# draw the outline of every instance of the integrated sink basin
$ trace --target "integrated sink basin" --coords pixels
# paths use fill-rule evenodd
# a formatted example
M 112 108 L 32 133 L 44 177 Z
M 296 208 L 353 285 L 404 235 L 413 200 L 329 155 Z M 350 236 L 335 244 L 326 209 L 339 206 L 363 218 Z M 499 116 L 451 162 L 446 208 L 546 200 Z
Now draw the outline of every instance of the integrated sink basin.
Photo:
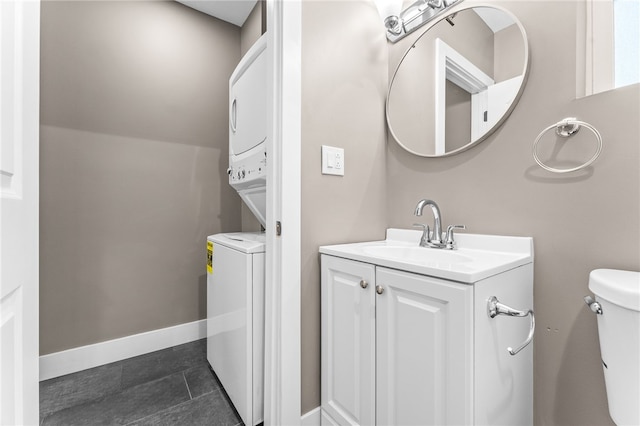
M 472 257 L 462 254 L 456 250 L 447 250 L 428 248 L 418 246 L 394 245 L 383 245 L 363 246 L 363 253 L 376 257 L 385 258 L 409 262 L 413 262 L 429 264 L 438 264 L 451 266 L 462 263 L 474 261 Z
M 529 237 L 519 237 L 484 235 L 462 233 L 456 234 L 457 250 L 451 250 L 423 247 L 419 246 L 422 231 L 395 229 L 387 229 L 386 240 L 327 246 L 320 247 L 320 253 L 327 254 L 377 265 L 470 284 L 514 268 L 533 262 L 533 240 Z

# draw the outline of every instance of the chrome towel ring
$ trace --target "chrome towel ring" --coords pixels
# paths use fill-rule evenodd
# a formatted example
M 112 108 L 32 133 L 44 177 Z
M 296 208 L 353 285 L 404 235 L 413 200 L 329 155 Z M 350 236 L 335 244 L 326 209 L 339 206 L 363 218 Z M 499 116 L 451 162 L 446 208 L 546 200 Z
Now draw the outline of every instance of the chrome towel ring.
M 603 141 L 601 136 L 597 129 L 588 123 L 578 120 L 574 117 L 569 117 L 544 129 L 535 140 L 532 150 L 533 152 L 533 157 L 537 164 L 544 169 L 556 173 L 564 173 L 573 172 L 584 168 L 592 164 L 597 159 L 601 152 L 603 147 Z M 570 137 L 579 131 L 582 126 L 590 130 L 596 137 L 598 144 L 596 151 L 592 157 L 583 164 L 576 167 L 564 169 L 560 169 L 548 166 L 541 161 L 538 155 L 537 148 L 542 136 L 551 129 L 555 129 L 556 135 L 563 137 Z
M 513 317 L 523 317 L 530 316 L 530 326 L 529 333 L 526 339 L 519 347 L 514 350 L 511 346 L 506 349 L 512 357 L 518 353 L 533 341 L 535 326 L 535 317 L 532 309 L 524 310 L 517 310 L 501 303 L 499 301 L 496 296 L 491 296 L 488 301 L 487 306 L 487 313 L 490 318 L 494 318 L 499 315 L 505 315 Z

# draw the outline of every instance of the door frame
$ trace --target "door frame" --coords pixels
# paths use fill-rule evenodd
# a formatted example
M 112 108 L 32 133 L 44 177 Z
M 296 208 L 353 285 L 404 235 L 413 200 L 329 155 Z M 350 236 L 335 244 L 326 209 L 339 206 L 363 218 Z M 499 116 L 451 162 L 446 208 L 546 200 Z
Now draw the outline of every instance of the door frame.
M 268 172 L 267 209 L 267 251 L 265 309 L 265 424 L 299 424 L 301 403 L 300 335 L 300 151 L 301 122 L 300 118 L 301 76 L 301 0 L 266 0 L 268 28 L 268 45 L 271 49 L 269 60 L 269 89 L 271 96 L 269 110 L 267 154 L 270 166 Z M 38 322 L 37 285 L 35 287 L 35 305 L 30 305 L 28 324 L 31 336 L 29 350 L 35 354 L 24 383 L 29 399 L 37 405 L 38 373 Z M 39 1 L 28 2 L 35 18 L 25 26 L 30 33 L 25 35 L 30 48 L 39 51 Z M 36 61 L 35 82 L 29 82 L 35 93 L 35 110 L 36 123 L 29 123 L 38 138 L 38 90 L 39 62 Z M 34 415 L 32 406 L 26 407 L 25 420 L 37 417 L 37 408 Z M 282 223 L 282 236 L 275 233 L 275 221 Z M 32 268 L 37 268 L 37 252 L 33 259 Z M 40 58 L 38 53 L 29 57 Z M 37 271 L 34 276 L 37 284 Z
M 300 253 L 301 166 L 301 11 L 302 5 L 300 0 L 266 0 L 267 14 L 268 80 L 269 85 L 267 159 L 267 196 L 265 318 L 265 396 L 264 413 L 265 425 L 295 425 L 301 422 L 300 295 L 301 260 Z M 276 231 L 277 227 L 281 230 L 280 235 Z
M 471 126 L 471 141 L 475 140 L 488 129 L 483 128 L 484 123 L 480 120 L 487 105 L 486 94 L 478 96 L 494 84 L 494 80 L 457 51 L 438 37 L 435 41 L 435 104 L 434 108 L 435 114 L 435 155 L 446 154 L 445 139 L 446 117 L 446 84 L 447 80 L 452 82 L 472 95 Z

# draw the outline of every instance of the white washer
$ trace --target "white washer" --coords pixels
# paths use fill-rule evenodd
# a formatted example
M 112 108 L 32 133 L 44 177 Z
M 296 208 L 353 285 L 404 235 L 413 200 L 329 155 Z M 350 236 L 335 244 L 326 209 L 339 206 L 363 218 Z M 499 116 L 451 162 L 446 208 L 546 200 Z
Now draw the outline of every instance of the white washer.
M 209 260 L 207 271 L 207 358 L 243 421 L 247 425 L 255 425 L 263 421 L 264 323 L 265 244 L 265 233 L 227 233 L 208 236 L 207 241 Z

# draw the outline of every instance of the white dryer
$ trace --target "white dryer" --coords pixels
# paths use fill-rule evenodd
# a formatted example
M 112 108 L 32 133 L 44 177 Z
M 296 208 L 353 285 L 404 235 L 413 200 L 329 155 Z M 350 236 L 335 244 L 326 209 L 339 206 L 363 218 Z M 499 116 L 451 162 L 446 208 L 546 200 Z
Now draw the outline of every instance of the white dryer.
M 266 227 L 266 170 L 267 164 L 266 151 L 267 129 L 267 78 L 266 35 L 263 35 L 248 51 L 230 77 L 229 86 L 229 183 L 238 193 L 265 229 Z
M 265 233 L 229 233 L 209 236 L 207 240 L 209 260 L 207 271 L 207 359 L 241 417 L 245 425 L 253 426 L 263 421 L 264 326 L 265 239 Z

